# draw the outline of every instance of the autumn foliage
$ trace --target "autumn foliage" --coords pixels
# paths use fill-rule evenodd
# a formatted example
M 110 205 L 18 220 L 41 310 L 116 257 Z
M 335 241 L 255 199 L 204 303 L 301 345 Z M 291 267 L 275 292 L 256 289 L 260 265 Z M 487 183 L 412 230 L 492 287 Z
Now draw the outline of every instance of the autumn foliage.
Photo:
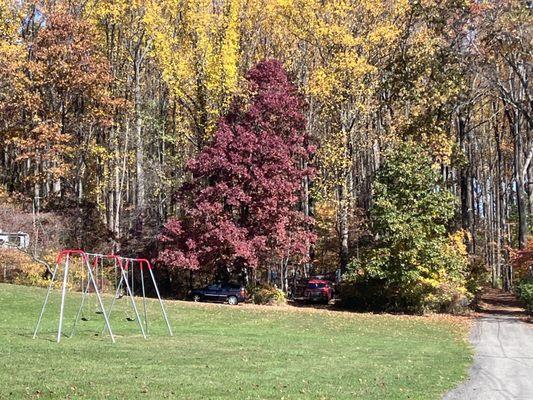
M 515 268 L 519 269 L 522 274 L 528 273 L 532 269 L 533 265 L 533 238 L 529 238 L 526 248 L 519 250 L 511 250 L 511 261 Z
M 308 160 L 312 153 L 305 131 L 305 119 L 302 112 L 304 104 L 294 85 L 290 82 L 280 62 L 269 60 L 260 63 L 250 70 L 246 78 L 250 96 L 249 105 L 236 103 L 231 112 L 221 119 L 212 142 L 187 164 L 192 177 L 192 181 L 182 187 L 180 196 L 190 199 L 184 208 L 184 216 L 180 220 L 172 218 L 166 223 L 160 241 L 163 247 L 158 260 L 170 267 L 193 269 L 233 268 L 239 270 L 246 267 L 254 268 L 261 264 L 290 257 L 301 259 L 307 258 L 309 245 L 315 239 L 309 229 L 312 221 L 297 209 L 300 196 L 302 179 L 312 173 L 311 169 L 299 167 L 302 162 Z
M 59 212 L 73 216 L 71 242 L 90 249 L 96 240 L 109 250 L 152 258 L 160 248 L 160 260 L 175 270 L 168 271 L 169 292 L 177 292 L 170 285 L 191 285 L 223 267 L 237 271 L 253 267 L 256 279 L 268 276 L 285 291 L 295 276 L 342 275 L 359 259 L 367 271 L 377 266 L 391 276 L 404 255 L 414 262 L 400 266 L 408 280 L 394 283 L 395 288 L 420 287 L 410 273 L 428 269 L 426 285 L 434 292 L 451 268 L 440 271 L 442 248 L 457 249 L 464 243 L 469 262 L 492 271 L 492 285 L 513 289 L 513 249 L 525 250 L 533 213 L 533 145 L 531 130 L 531 4 L 522 0 L 335 0 L 157 0 L 0 0 L 0 186 L 13 198 L 23 197 L 27 212 Z M 454 238 L 455 244 L 435 240 L 420 226 L 407 221 L 401 233 L 387 241 L 376 221 L 377 177 L 393 152 L 407 142 L 417 143 L 428 155 L 423 167 L 432 169 L 450 193 L 443 238 Z M 390 214 L 400 223 L 412 217 L 410 207 Z M 393 245 L 418 246 L 411 255 Z M 371 264 L 360 257 L 376 252 Z
M 0 98 L 0 107 L 4 112 L 4 135 L 10 151 L 16 152 L 13 168 L 31 160 L 37 160 L 31 179 L 32 183 L 38 184 L 48 179 L 56 180 L 55 192 L 61 191 L 60 179 L 67 177 L 79 179 L 84 170 L 84 164 L 91 158 L 93 149 L 90 131 L 110 125 L 109 110 L 111 103 L 107 90 L 111 79 L 109 62 L 97 49 L 94 28 L 87 22 L 76 17 L 60 6 L 52 12 L 44 14 L 35 12 L 29 18 L 46 21 L 46 26 L 42 26 L 35 32 L 29 49 L 30 55 L 27 63 L 10 63 L 12 71 L 19 79 L 11 82 L 9 101 L 4 104 Z M 77 168 L 70 167 L 78 162 Z

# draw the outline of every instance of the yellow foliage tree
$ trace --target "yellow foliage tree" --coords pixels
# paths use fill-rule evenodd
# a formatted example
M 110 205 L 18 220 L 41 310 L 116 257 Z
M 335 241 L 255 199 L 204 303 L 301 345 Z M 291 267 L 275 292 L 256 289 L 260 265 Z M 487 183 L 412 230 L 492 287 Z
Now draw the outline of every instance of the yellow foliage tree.
M 169 1 L 152 1 L 147 3 L 146 14 L 144 20 L 149 35 L 153 43 L 153 54 L 172 93 L 181 106 L 182 120 L 187 121 L 184 134 L 194 133 L 191 138 L 200 147 L 213 130 L 216 120 L 229 104 L 238 87 L 240 50 L 239 45 L 241 0 L 230 0 L 226 2 L 216 3 L 206 0 L 188 0 L 183 2 Z

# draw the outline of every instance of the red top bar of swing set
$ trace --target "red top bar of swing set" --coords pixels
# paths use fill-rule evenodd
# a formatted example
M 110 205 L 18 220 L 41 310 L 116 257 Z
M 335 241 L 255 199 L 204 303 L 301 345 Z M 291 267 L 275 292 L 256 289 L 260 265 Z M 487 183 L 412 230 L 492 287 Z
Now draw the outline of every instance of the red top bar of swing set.
M 121 264 L 123 260 L 126 261 L 124 269 L 127 270 L 128 268 L 128 264 L 129 262 L 133 265 L 134 262 L 138 262 L 140 269 L 144 269 L 144 265 L 146 264 L 146 267 L 151 270 L 152 266 L 150 262 L 146 259 L 140 258 L 127 258 L 118 256 L 117 258 Z
M 114 254 L 110 254 L 106 255 L 102 254 L 94 254 L 96 260 L 97 259 L 114 259 L 118 261 L 122 266 L 122 261 L 126 261 L 124 268 L 126 271 L 128 268 L 128 263 L 131 262 L 131 263 L 136 262 L 138 263 L 141 269 L 143 269 L 145 264 L 148 269 L 152 269 L 152 265 L 151 264 L 147 259 L 141 258 L 132 258 L 124 257 Z
M 64 256 L 67 255 L 75 254 L 76 255 L 80 255 L 84 260 L 88 260 L 87 255 L 83 250 L 75 249 L 64 249 L 59 252 L 56 259 L 56 263 L 59 264 Z
M 128 270 L 128 261 L 132 262 L 138 262 L 141 269 L 143 269 L 143 265 L 146 264 L 147 268 L 151 270 L 152 266 L 150 262 L 146 259 L 142 258 L 132 258 L 122 257 L 118 255 L 114 254 L 98 254 L 86 253 L 85 251 L 78 249 L 64 249 L 59 252 L 56 261 L 59 264 L 64 256 L 73 254 L 76 255 L 80 255 L 83 259 L 88 261 L 88 256 L 91 255 L 95 257 L 95 262 L 99 259 L 116 259 L 121 265 L 123 260 L 127 261 L 126 262 L 125 269 Z

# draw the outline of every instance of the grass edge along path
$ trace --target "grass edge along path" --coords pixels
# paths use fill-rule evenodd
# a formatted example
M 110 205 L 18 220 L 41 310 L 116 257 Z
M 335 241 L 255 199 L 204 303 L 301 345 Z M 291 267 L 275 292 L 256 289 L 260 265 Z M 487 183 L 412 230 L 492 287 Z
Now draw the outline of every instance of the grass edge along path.
M 437 315 L 426 317 L 364 314 L 297 308 L 242 305 L 234 307 L 220 304 L 199 304 L 168 300 L 166 304 L 175 336 L 169 338 L 156 301 L 148 301 L 149 339 L 143 341 L 136 323 L 125 320 L 132 315 L 125 297 L 118 302 L 110 320 L 118 342 L 113 345 L 108 338 L 98 335 L 103 325 L 102 316 L 97 314 L 96 299 L 90 299 L 85 313 L 89 321 L 80 323 L 76 337 L 63 339 L 59 346 L 54 340 L 58 320 L 59 292 L 53 292 L 38 339 L 33 340 L 31 336 L 45 293 L 45 289 L 0 284 L 0 399 L 137 399 L 437 399 L 464 379 L 472 358 L 472 350 L 467 341 L 468 319 Z M 80 298 L 79 293 L 70 293 L 66 306 L 65 333 L 69 333 Z M 109 305 L 112 296 L 107 295 L 104 302 Z

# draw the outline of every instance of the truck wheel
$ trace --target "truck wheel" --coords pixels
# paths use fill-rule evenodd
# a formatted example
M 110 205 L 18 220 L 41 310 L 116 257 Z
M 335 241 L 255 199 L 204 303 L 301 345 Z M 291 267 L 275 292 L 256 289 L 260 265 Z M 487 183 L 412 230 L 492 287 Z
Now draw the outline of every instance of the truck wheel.
M 200 302 L 201 300 L 201 296 L 199 295 L 194 295 L 193 297 L 193 301 L 196 302 Z
M 238 300 L 236 296 L 229 296 L 227 300 L 229 305 L 236 305 L 238 304 Z

